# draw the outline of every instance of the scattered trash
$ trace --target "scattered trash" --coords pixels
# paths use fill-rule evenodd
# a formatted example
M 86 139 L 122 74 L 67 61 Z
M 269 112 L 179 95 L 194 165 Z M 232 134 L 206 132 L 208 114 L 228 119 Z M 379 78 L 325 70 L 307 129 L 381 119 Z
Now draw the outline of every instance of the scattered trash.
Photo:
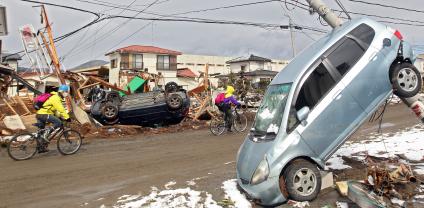
M 305 201 L 306 202 L 299 202 L 292 200 L 290 200 L 286 203 L 289 205 L 296 208 L 301 208 L 310 207 L 309 202 Z

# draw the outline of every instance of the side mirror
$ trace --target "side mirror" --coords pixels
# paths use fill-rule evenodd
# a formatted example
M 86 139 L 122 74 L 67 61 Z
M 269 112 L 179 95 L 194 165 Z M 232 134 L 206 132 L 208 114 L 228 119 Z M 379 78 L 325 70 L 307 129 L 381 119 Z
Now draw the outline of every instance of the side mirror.
M 303 126 L 306 126 L 307 124 L 306 120 L 310 112 L 310 110 L 308 106 L 306 106 L 302 108 L 297 112 L 297 117 L 299 121 L 300 121 Z

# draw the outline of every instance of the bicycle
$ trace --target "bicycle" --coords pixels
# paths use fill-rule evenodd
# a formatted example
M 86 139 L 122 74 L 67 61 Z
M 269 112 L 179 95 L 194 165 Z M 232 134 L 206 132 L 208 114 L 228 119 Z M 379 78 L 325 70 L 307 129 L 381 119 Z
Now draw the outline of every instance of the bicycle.
M 79 132 L 75 130 L 65 127 L 65 124 L 61 126 L 58 130 L 51 131 L 51 128 L 43 128 L 44 125 L 39 123 L 32 124 L 38 128 L 37 133 L 22 133 L 14 136 L 9 142 L 7 147 L 8 155 L 14 160 L 19 161 L 23 160 L 27 160 L 33 157 L 37 152 L 42 154 L 42 150 L 47 147 L 50 142 L 57 136 L 57 148 L 59 152 L 63 155 L 71 155 L 76 153 L 80 149 L 82 142 L 82 138 Z
M 238 132 L 243 132 L 246 130 L 247 126 L 247 117 L 242 113 L 240 113 L 236 107 L 232 106 L 233 122 L 232 120 L 233 123 L 232 127 Z M 220 118 L 216 117 L 210 121 L 210 130 L 214 135 L 218 136 L 222 134 L 225 130 L 227 125 L 226 126 L 226 122 L 224 118 L 224 113 Z

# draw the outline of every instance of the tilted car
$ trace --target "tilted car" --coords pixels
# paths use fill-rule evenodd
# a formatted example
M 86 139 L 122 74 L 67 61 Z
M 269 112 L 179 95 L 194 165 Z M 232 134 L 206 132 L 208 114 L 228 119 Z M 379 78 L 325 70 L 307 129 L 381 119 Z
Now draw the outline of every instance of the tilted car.
M 97 88 L 88 94 L 93 103 L 90 110 L 91 115 L 97 120 L 105 124 L 115 124 L 115 123 L 140 125 L 149 126 L 153 126 L 157 124 L 173 124 L 181 122 L 188 114 L 190 105 L 190 101 L 185 90 L 176 85 L 176 83 L 170 82 L 165 87 L 165 91 L 155 91 L 143 93 L 137 93 L 121 97 L 117 91 L 107 91 Z
M 401 32 L 366 18 L 361 18 L 343 24 L 304 50 L 296 57 L 273 79 L 258 110 L 252 129 L 237 153 L 237 180 L 240 187 L 252 200 L 263 205 L 273 205 L 282 203 L 290 199 L 301 201 L 311 201 L 318 195 L 321 185 L 321 176 L 319 170 L 325 169 L 325 163 L 332 155 L 362 123 L 382 105 L 393 92 L 400 97 L 411 97 L 417 94 L 422 84 L 421 77 L 417 69 L 413 66 L 414 54 L 408 43 L 403 41 Z

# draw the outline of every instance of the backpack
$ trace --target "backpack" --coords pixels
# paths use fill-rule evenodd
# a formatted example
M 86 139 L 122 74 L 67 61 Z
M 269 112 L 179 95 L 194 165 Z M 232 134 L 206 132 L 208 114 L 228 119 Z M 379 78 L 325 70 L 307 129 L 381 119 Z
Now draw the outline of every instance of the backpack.
M 225 97 L 225 93 L 219 93 L 215 99 L 215 105 L 219 105 L 220 104 L 224 101 Z
M 45 102 L 52 96 L 50 93 L 43 93 L 34 98 L 33 103 L 33 105 L 36 110 L 40 110 Z

